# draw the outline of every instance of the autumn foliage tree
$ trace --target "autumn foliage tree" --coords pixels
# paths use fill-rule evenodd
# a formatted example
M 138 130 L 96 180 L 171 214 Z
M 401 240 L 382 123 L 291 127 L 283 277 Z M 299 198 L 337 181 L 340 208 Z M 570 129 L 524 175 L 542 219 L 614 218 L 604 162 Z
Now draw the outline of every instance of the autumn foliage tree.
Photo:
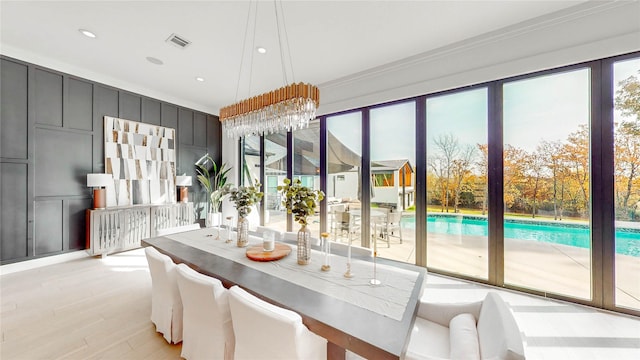
M 637 213 L 640 200 L 640 83 L 636 75 L 627 78 L 619 83 L 615 98 L 615 107 L 625 119 L 615 125 L 615 156 L 616 206 L 617 218 L 625 220 L 636 220 Z
M 565 138 L 551 141 L 542 139 L 534 150 L 528 151 L 513 144 L 505 144 L 503 151 L 503 182 L 505 211 L 530 214 L 535 218 L 541 209 L 559 221 L 568 216 L 588 218 L 590 209 L 590 133 L 586 121 Z M 488 144 L 478 144 L 474 147 L 463 147 L 454 134 L 446 134 L 433 139 L 436 151 L 429 158 L 429 170 L 427 176 L 432 202 L 437 199 L 442 212 L 448 212 L 451 205 L 457 213 L 463 191 L 479 195 L 483 200 L 475 204 L 485 215 L 486 209 L 487 192 Z M 615 188 L 616 220 L 640 220 L 640 70 L 637 75 L 633 75 L 618 83 L 614 101 L 615 108 L 624 119 L 615 124 Z

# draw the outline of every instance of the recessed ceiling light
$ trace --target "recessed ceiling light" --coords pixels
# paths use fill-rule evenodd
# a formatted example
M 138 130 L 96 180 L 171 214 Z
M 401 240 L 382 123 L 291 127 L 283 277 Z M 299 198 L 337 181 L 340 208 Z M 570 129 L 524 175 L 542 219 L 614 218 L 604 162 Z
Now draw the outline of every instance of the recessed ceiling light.
M 202 77 L 196 77 L 195 79 L 200 82 L 204 82 L 206 80 Z
M 163 65 L 163 61 L 154 57 L 149 57 L 151 56 L 147 57 L 146 56 L 146 60 L 154 64 L 159 65 Z
M 257 50 L 257 52 L 261 54 L 265 54 L 267 52 L 266 48 L 262 47 L 258 47 Z
M 96 38 L 96 34 L 88 30 L 84 29 L 77 30 L 85 36 L 91 38 Z

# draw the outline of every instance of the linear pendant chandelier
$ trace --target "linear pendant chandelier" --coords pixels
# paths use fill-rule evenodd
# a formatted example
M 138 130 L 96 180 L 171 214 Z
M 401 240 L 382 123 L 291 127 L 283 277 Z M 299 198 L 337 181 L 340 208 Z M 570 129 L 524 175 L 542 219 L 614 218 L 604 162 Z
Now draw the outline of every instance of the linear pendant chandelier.
M 316 86 L 302 83 L 293 84 L 259 95 L 225 107 L 220 110 L 220 121 L 229 138 L 237 138 L 252 135 L 260 135 L 297 130 L 308 127 L 309 121 L 315 118 L 317 108 L 319 104 L 319 91 Z
M 221 108 L 219 117 L 223 128 L 229 138 L 239 138 L 254 135 L 261 135 L 299 130 L 308 127 L 309 121 L 314 119 L 319 105 L 319 89 L 314 85 L 294 82 L 288 85 L 281 35 L 279 15 L 282 16 L 282 25 L 287 43 L 288 60 L 291 61 L 291 57 L 281 0 L 279 3 L 281 12 L 278 11 L 278 3 L 274 0 L 274 6 L 280 56 L 284 86 L 278 89 L 240 101 L 228 106 Z M 246 42 L 248 35 L 252 1 L 250 2 L 245 31 L 244 41 Z M 246 46 L 243 42 L 242 58 L 240 68 L 240 74 L 243 69 L 242 63 Z M 255 5 L 254 23 L 257 18 L 258 6 L 258 0 Z M 238 86 L 236 92 L 236 100 L 240 86 L 241 73 L 238 77 Z M 249 82 L 249 91 L 251 86 L 252 71 L 250 71 Z M 256 29 L 254 24 L 253 41 L 255 44 L 255 35 Z M 251 56 L 251 70 L 253 66 L 253 56 Z M 290 68 L 293 78 L 293 67 L 290 63 Z

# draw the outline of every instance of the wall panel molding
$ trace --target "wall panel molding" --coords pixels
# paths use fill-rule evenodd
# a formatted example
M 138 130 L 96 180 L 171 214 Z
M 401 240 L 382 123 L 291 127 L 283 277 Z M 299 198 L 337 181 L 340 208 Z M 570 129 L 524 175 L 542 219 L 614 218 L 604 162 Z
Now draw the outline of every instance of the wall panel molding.
M 86 173 L 104 172 L 104 116 L 120 117 L 175 128 L 179 138 L 178 113 L 190 114 L 189 138 L 192 144 L 194 140 L 193 119 L 195 112 L 198 131 L 203 132 L 197 136 L 198 146 L 191 149 L 183 157 L 186 164 L 190 163 L 194 155 L 209 152 L 221 156 L 221 143 L 219 125 L 210 127 L 207 120 L 217 117 L 116 88 L 12 58 L 0 56 L 2 73 L 1 102 L 2 119 L 0 131 L 1 143 L 0 147 L 1 227 L 0 234 L 1 264 L 8 264 L 85 249 L 85 210 L 91 206 L 91 192 L 86 186 Z M 187 170 L 195 177 L 195 169 L 187 166 Z M 176 141 L 176 150 L 179 156 L 180 141 Z

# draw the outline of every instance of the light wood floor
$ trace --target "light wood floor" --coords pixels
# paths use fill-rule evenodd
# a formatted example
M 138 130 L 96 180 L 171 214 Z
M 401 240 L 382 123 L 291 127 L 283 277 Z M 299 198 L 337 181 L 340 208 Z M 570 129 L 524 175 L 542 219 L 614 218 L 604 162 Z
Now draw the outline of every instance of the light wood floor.
M 150 322 L 150 279 L 143 250 L 134 250 L 104 258 L 86 258 L 0 276 L 1 325 L 0 359 L 180 359 L 181 345 L 168 345 Z M 640 359 L 640 319 L 507 291 L 497 290 L 510 305 L 527 343 L 527 359 Z M 427 278 L 424 298 L 433 301 L 471 301 L 483 298 L 487 291 L 497 291 L 481 285 L 429 274 Z

